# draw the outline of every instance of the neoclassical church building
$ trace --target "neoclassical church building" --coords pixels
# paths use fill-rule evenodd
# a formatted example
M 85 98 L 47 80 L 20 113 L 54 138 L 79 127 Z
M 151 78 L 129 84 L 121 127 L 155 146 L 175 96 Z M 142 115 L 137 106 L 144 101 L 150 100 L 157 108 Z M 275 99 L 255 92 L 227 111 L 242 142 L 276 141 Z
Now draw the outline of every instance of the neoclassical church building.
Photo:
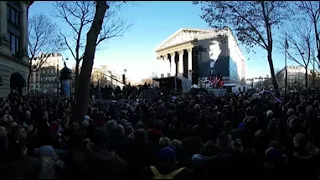
M 182 28 L 176 32 L 164 41 L 155 49 L 157 60 L 161 62 L 162 66 L 162 77 L 178 76 L 186 78 L 192 81 L 192 84 L 202 85 L 207 80 L 210 75 L 222 75 L 224 83 L 240 84 L 245 78 L 246 70 L 246 61 L 230 28 L 226 27 L 225 28 L 217 30 L 188 29 Z
M 28 71 L 28 57 L 27 53 L 28 39 L 28 10 L 29 6 L 34 2 L 32 1 L 0 1 L 0 98 L 6 97 L 9 93 L 11 89 L 15 89 L 22 93 L 27 90 L 25 88 Z

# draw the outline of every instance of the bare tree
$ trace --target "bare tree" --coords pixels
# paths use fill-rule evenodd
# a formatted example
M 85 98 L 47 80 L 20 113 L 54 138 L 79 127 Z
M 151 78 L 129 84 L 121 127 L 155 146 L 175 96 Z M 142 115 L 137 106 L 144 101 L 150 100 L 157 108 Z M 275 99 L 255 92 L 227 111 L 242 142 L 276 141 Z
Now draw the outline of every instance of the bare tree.
M 287 2 L 277 1 L 206 1 L 195 1 L 194 4 L 202 4 L 201 9 L 203 13 L 201 17 L 203 19 L 208 23 L 210 27 L 215 28 L 220 28 L 227 25 L 232 27 L 236 32 L 238 40 L 244 44 L 247 48 L 251 48 L 255 46 L 259 46 L 267 51 L 267 60 L 269 64 L 270 72 L 275 93 L 276 96 L 279 96 L 278 84 L 276 80 L 272 56 L 273 48 L 273 31 L 275 27 L 277 27 L 288 17 L 285 9 L 286 9 Z
M 320 63 L 320 28 L 319 30 L 320 22 L 320 1 L 301 1 L 296 4 L 295 12 L 300 12 L 300 14 L 303 20 L 310 22 L 311 22 L 314 36 L 315 38 L 316 48 L 318 63 Z
M 83 60 L 85 53 L 84 45 L 86 41 L 86 34 L 88 33 L 89 29 L 93 22 L 95 14 L 96 8 L 96 1 L 57 1 L 53 3 L 57 11 L 54 12 L 55 16 L 63 20 L 70 28 L 69 30 L 61 33 L 65 44 L 76 62 L 75 71 L 75 82 L 76 86 L 75 90 L 77 93 L 77 87 L 79 75 L 81 61 Z M 112 2 L 107 1 L 106 3 L 110 8 L 104 16 L 104 20 L 100 34 L 96 43 L 96 47 L 104 41 L 115 37 L 122 36 L 124 33 L 131 25 L 121 18 L 117 17 L 117 13 L 123 2 Z
M 285 42 L 286 43 L 281 43 L 280 48 L 285 51 L 283 52 L 287 54 L 289 59 L 295 62 L 301 66 L 305 68 L 305 86 L 308 87 L 308 67 L 313 57 L 314 51 L 313 44 L 312 27 L 309 22 L 303 21 L 296 21 L 291 25 L 293 26 L 293 30 L 288 31 L 285 33 L 286 35 L 283 42 Z
M 38 71 L 47 60 L 50 54 L 58 52 L 63 46 L 56 24 L 52 22 L 50 18 L 43 14 L 36 14 L 29 19 L 28 24 L 29 24 L 28 31 L 28 47 L 29 63 L 28 84 L 28 93 L 30 88 L 30 78 L 32 73 Z
M 78 91 L 76 94 L 76 108 L 73 114 L 73 120 L 79 121 L 83 118 L 87 110 L 88 105 L 89 91 L 89 87 L 92 70 L 95 54 L 96 48 L 99 41 L 99 35 L 102 29 L 105 15 L 107 10 L 109 7 L 106 1 L 95 1 L 95 10 L 94 17 L 92 21 L 91 26 L 87 34 L 85 50 L 83 54 L 83 62 L 81 67 L 81 71 L 79 75 L 79 80 L 78 87 Z

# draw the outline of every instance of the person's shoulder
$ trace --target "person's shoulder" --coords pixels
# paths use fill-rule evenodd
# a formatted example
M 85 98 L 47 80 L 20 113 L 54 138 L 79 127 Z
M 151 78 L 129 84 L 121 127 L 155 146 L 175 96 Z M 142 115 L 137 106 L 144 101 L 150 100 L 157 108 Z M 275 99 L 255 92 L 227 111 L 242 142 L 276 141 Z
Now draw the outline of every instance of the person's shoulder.
M 41 161 L 39 157 L 35 157 L 27 156 L 24 159 L 25 163 L 24 164 L 25 172 L 25 176 L 30 177 L 35 177 L 39 172 L 40 174 L 41 166 Z
M 28 163 L 26 164 L 40 164 L 41 162 L 40 158 L 38 157 L 27 156 L 23 159 Z
M 192 168 L 185 167 L 182 172 L 187 173 L 192 173 L 193 174 L 194 173 L 194 169 Z
M 114 152 L 113 157 L 113 161 L 116 162 L 117 162 L 117 164 L 122 166 L 127 167 L 128 164 L 127 161 L 122 158 L 116 154 Z
M 196 129 L 200 126 L 199 125 L 195 125 L 191 127 L 192 130 Z
M 140 177 L 142 179 L 152 179 L 153 174 L 150 166 L 145 166 L 140 168 L 139 168 L 137 172 L 139 178 Z
M 174 179 L 193 179 L 195 174 L 195 171 L 191 168 L 189 168 L 185 167 L 181 172 L 174 177 Z
M 210 129 L 213 129 L 213 126 L 209 124 L 206 126 Z

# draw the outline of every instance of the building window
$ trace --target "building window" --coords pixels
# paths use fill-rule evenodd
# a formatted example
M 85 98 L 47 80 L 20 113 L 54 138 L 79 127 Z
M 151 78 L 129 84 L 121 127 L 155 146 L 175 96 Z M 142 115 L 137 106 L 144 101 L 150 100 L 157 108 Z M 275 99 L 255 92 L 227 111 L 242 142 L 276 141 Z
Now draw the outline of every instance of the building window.
M 12 52 L 12 55 L 17 56 L 19 55 L 20 47 L 20 38 L 15 35 L 11 33 L 8 33 L 9 35 L 10 48 Z
M 12 23 L 18 26 L 20 25 L 20 13 L 16 10 L 10 6 L 7 6 L 7 19 Z

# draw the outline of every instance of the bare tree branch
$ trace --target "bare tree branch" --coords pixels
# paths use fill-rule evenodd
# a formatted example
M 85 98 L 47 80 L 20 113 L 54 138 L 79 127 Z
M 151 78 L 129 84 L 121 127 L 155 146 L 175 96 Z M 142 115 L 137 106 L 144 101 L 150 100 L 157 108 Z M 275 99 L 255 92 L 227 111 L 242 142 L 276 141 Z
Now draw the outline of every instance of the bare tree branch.
M 46 16 L 42 14 L 38 14 L 40 15 L 35 15 L 29 19 L 28 35 L 29 37 L 28 45 L 29 49 L 28 53 L 30 59 L 33 59 L 41 53 L 51 53 L 56 52 L 62 48 L 61 39 L 61 38 L 58 34 L 57 26 Z
M 290 59 L 294 61 L 300 65 L 306 68 L 307 68 L 310 63 L 312 59 L 312 54 L 314 50 L 312 45 L 313 41 L 312 30 L 312 26 L 309 22 L 303 21 L 299 21 L 301 22 L 293 22 L 291 25 L 294 27 L 292 32 L 288 32 L 287 35 L 287 41 L 290 48 L 288 49 L 287 54 L 289 58 Z M 284 43 L 280 43 L 280 48 L 285 51 L 285 43 Z M 285 38 L 282 38 L 284 42 L 285 42 Z M 297 56 L 298 54 L 299 58 Z
M 64 38 L 64 42 L 68 48 L 73 57 L 76 62 L 75 80 L 77 84 L 80 67 L 79 69 L 80 63 L 85 55 L 84 53 L 86 41 L 86 36 L 93 22 L 96 9 L 96 1 L 55 1 L 54 4 L 56 10 L 54 13 L 55 16 L 63 20 L 63 22 L 69 26 L 72 31 L 68 30 L 61 32 Z M 104 16 L 103 24 L 96 43 L 96 47 L 105 41 L 115 37 L 122 36 L 128 29 L 131 25 L 121 18 L 117 17 L 117 14 L 123 2 L 111 1 L 106 1 L 107 5 L 109 8 L 107 12 Z
M 305 77 L 306 79 L 305 84 L 307 87 L 308 83 L 308 67 L 312 59 L 312 54 L 314 54 L 313 42 L 312 29 L 312 25 L 310 22 L 301 20 L 300 21 L 296 21 L 291 23 L 291 27 L 294 29 L 289 32 L 286 30 L 288 32 L 286 37 L 282 38 L 283 42 L 287 41 L 289 47 L 286 51 L 286 47 L 285 43 L 281 43 L 280 44 L 280 48 L 288 55 L 289 59 L 295 62 L 301 66 L 305 68 L 306 72 L 305 73 Z
M 78 91 L 76 94 L 76 106 L 74 111 L 73 112 L 73 118 L 75 121 L 79 121 L 79 118 L 84 116 L 86 114 L 88 105 L 90 79 L 94 62 L 95 53 L 96 49 L 96 43 L 98 39 L 98 37 L 101 31 L 104 20 L 104 16 L 106 12 L 110 7 L 108 6 L 106 1 L 96 1 L 95 11 L 93 21 L 89 30 L 87 34 L 85 50 L 83 61 L 79 78 L 82 81 L 77 84 L 78 88 L 77 87 Z
M 68 49 L 71 53 L 74 58 L 76 59 L 76 57 L 73 51 L 72 50 L 71 46 L 69 44 L 65 35 L 61 33 L 60 33 L 63 38 L 63 40 Z
M 68 43 L 70 47 L 75 46 L 74 51 L 73 49 L 71 53 L 75 55 L 74 59 L 77 61 L 81 61 L 83 57 L 85 40 L 86 38 L 85 36 L 88 31 L 88 28 L 92 23 L 95 11 L 95 6 L 96 2 L 92 1 L 73 1 L 63 2 L 59 1 L 54 3 L 56 10 L 54 13 L 55 16 L 62 19 L 72 30 L 71 34 L 72 34 L 73 39 L 67 39 Z M 110 39 L 116 37 L 122 36 L 124 33 L 131 25 L 122 19 L 116 16 L 121 6 L 125 2 L 117 2 L 107 1 L 110 8 L 106 14 L 104 20 L 103 27 L 97 41 L 97 47 L 102 41 Z M 63 33 L 65 37 L 69 37 L 64 33 Z
M 247 50 L 252 51 L 253 46 L 259 46 L 266 50 L 268 55 L 267 60 L 269 64 L 272 81 L 276 96 L 279 96 L 278 84 L 275 77 L 272 55 L 273 47 L 273 29 L 279 27 L 284 21 L 290 17 L 286 11 L 288 3 L 277 1 L 194 1 L 193 4 L 201 4 L 202 13 L 201 18 L 205 20 L 209 25 L 210 27 L 219 29 L 227 25 L 232 29 L 236 31 L 237 38 L 242 44 L 246 46 Z
M 58 31 L 56 24 L 51 21 L 48 17 L 43 14 L 36 14 L 29 19 L 28 36 L 28 46 L 29 64 L 28 87 L 28 91 L 29 89 L 30 81 L 30 77 L 31 73 L 39 70 L 47 60 L 49 56 L 49 54 L 56 53 L 64 47 L 62 41 L 61 37 L 59 36 Z
M 307 21 L 311 23 L 313 27 L 313 33 L 315 38 L 315 42 L 314 43 L 316 44 L 317 58 L 319 64 L 320 62 L 320 27 L 319 29 L 320 23 L 320 2 L 318 1 L 299 1 L 301 2 L 297 2 L 296 5 L 295 9 L 297 13 L 300 13 L 301 17 L 302 20 Z

